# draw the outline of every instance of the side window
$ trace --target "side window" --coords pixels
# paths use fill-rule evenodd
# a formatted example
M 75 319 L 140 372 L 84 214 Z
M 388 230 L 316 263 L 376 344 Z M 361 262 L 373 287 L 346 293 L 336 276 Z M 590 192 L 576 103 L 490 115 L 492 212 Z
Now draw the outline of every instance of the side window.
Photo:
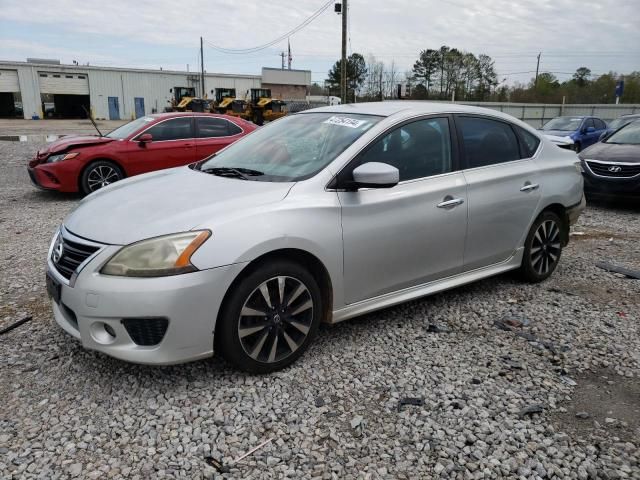
M 487 166 L 520 159 L 519 145 L 515 133 L 507 123 L 486 118 L 459 116 L 457 120 L 462 138 L 466 160 L 466 168 L 473 168 Z
M 587 129 L 590 127 L 592 127 L 596 128 L 594 122 L 595 121 L 591 118 L 587 118 L 589 119 L 586 119 L 584 124 L 584 128 Z
M 158 141 L 177 140 L 182 139 L 193 138 L 192 127 L 192 117 L 184 117 L 182 118 L 177 118 L 165 121 L 154 126 L 145 132 L 151 134 L 154 142 Z
M 594 119 L 595 128 L 598 130 L 601 130 L 606 129 L 606 125 L 602 120 L 598 119 Z
M 526 130 L 518 126 L 514 126 L 520 136 L 525 156 L 525 158 L 529 158 L 533 156 L 537 149 L 540 142 L 539 138 Z
M 197 130 L 196 137 L 199 138 L 223 137 L 229 135 L 228 128 L 228 123 L 224 118 L 220 118 L 196 117 L 196 126 Z
M 359 159 L 357 163 L 359 165 L 370 162 L 377 162 L 386 163 L 395 167 L 399 170 L 399 179 L 402 181 L 426 177 L 452 171 L 451 150 L 449 127 L 449 122 L 447 118 L 430 118 L 409 123 L 395 129 L 374 143 Z
M 228 122 L 228 125 L 229 135 L 236 135 L 240 133 L 242 133 L 242 129 L 238 126 L 232 122 Z

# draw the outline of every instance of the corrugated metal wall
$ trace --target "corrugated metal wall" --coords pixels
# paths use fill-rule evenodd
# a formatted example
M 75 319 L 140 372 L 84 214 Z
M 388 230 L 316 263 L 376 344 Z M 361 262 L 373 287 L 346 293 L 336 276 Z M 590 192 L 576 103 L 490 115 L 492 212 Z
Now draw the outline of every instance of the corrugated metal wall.
M 0 69 L 0 92 L 10 92 L 12 93 L 20 91 L 19 86 L 18 75 L 16 70 L 10 70 Z

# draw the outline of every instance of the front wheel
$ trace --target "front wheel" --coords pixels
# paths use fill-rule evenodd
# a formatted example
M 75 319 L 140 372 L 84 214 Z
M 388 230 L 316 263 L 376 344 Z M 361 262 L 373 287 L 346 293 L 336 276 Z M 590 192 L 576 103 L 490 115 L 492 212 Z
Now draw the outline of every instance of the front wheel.
M 241 280 L 230 294 L 221 313 L 216 330 L 216 344 L 225 359 L 241 370 L 254 373 L 267 373 L 281 369 L 291 364 L 304 353 L 316 333 L 323 311 L 322 298 L 319 286 L 313 276 L 304 268 L 296 263 L 284 260 L 279 260 L 262 265 Z
M 562 252 L 563 236 L 563 224 L 561 219 L 553 212 L 547 211 L 542 213 L 534 223 L 525 241 L 525 248 L 521 265 L 520 270 L 521 277 L 525 280 L 534 283 L 541 282 L 549 277 L 557 267 Z
M 83 172 L 80 183 L 83 193 L 87 195 L 99 189 L 124 178 L 124 174 L 118 165 L 110 161 L 104 160 L 100 160 L 90 164 Z

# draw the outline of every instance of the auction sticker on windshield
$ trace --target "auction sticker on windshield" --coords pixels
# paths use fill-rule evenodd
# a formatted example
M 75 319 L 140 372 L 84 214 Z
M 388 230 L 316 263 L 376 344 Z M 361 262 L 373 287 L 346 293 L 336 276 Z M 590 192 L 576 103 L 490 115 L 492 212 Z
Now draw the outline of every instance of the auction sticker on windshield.
M 324 123 L 335 125 L 343 126 L 351 128 L 357 128 L 368 122 L 364 120 L 360 120 L 352 118 L 346 117 L 333 116 L 323 122 Z

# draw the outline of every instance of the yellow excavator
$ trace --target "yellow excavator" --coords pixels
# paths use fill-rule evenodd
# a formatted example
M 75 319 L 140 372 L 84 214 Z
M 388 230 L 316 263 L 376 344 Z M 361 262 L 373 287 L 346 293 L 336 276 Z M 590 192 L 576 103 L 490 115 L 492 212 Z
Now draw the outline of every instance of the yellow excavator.
M 236 100 L 236 88 L 215 88 L 215 101 L 212 106 L 212 111 L 216 113 L 225 114 L 232 114 L 233 110 L 232 106 L 234 101 Z
M 244 119 L 252 121 L 258 125 L 263 125 L 265 121 L 269 122 L 287 115 L 286 103 L 281 100 L 272 98 L 270 89 L 258 88 L 251 88 L 248 100 L 243 100 L 235 99 L 232 103 L 231 112 L 227 111 L 228 114 L 240 117 Z

